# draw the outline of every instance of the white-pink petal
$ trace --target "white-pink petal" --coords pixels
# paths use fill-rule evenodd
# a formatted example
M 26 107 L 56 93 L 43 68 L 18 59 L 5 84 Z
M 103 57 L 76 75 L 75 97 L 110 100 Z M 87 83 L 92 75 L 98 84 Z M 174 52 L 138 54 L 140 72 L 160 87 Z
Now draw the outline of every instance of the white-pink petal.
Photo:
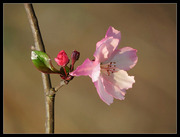
M 104 38 L 100 41 L 96 43 L 96 50 L 101 44 L 102 46 L 102 44 L 107 38 L 108 37 L 112 37 L 119 40 L 118 43 L 118 45 L 121 39 L 121 32 L 117 30 L 110 26 L 107 31 L 105 37 L 106 38 Z
M 124 100 L 125 96 L 124 98 L 125 95 L 125 92 L 123 91 L 117 86 L 112 83 L 110 83 L 110 81 L 105 79 L 104 77 L 102 81 L 105 88 L 107 92 L 113 96 L 115 98 L 120 100 Z
M 96 62 L 92 62 L 94 63 L 94 66 L 92 72 L 90 76 L 92 80 L 92 82 L 93 82 L 97 81 L 100 75 L 100 63 Z
M 105 37 L 105 38 L 108 37 L 112 37 L 120 40 L 119 41 L 121 40 L 121 32 L 115 29 L 114 27 L 110 26 L 107 31 Z
M 118 70 L 118 71 L 111 74 L 110 75 L 110 76 L 107 75 L 103 73 L 103 75 L 102 73 L 104 79 L 108 80 L 108 81 L 116 86 L 117 86 L 121 89 L 127 90 L 126 89 L 132 88 L 133 83 L 135 83 L 134 76 L 129 76 L 127 72 L 123 70 Z
M 101 44 L 96 50 L 94 54 L 94 56 L 96 60 L 96 61 L 100 62 L 104 62 L 105 61 L 110 57 L 111 57 L 112 54 L 116 49 L 118 45 L 119 41 L 118 39 L 114 39 L 113 37 L 107 37 L 109 38 L 105 38 Z
M 136 54 L 137 52 L 137 50 L 130 47 L 123 47 L 125 48 L 117 49 L 116 50 L 110 58 L 104 62 L 102 63 L 105 64 L 109 62 L 113 62 L 117 63 L 115 64 L 117 68 L 124 70 L 126 70 L 126 71 L 134 67 L 136 64 L 138 60 L 138 58 Z
M 96 43 L 96 51 L 98 47 L 102 45 L 102 42 L 103 44 L 105 40 L 106 42 L 107 38 L 103 38 L 103 39 Z
M 106 104 L 111 105 L 109 104 L 113 103 L 113 97 L 108 93 L 107 93 L 105 88 L 102 82 L 102 77 L 100 76 L 98 80 L 94 82 L 94 84 L 98 93 L 99 96 Z

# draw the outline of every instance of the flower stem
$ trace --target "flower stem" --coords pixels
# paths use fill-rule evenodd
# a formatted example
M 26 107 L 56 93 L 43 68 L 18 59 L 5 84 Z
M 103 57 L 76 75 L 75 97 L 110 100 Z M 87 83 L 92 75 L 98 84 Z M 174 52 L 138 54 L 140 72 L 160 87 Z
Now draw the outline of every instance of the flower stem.
M 65 67 L 63 67 L 66 77 L 67 77 L 67 73 Z

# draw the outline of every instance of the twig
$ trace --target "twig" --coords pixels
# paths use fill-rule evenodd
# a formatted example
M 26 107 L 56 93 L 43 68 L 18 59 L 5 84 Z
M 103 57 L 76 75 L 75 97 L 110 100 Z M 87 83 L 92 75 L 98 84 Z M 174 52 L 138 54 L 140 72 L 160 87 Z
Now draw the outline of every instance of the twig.
M 55 87 L 55 92 L 57 92 L 60 88 L 66 84 L 68 84 L 68 82 L 63 80 L 62 80 L 59 85 Z
M 60 86 L 59 84 L 58 88 L 52 88 L 50 77 L 50 76 L 51 75 L 42 73 L 42 78 L 44 90 L 45 97 L 46 115 L 46 121 L 45 123 L 46 133 L 54 133 L 54 109 L 55 95 L 56 91 L 60 89 L 60 87 L 61 87 L 67 83 L 61 81 Z M 45 52 L 45 48 L 40 31 L 39 24 L 38 26 L 38 21 L 34 11 L 33 6 L 32 4 L 24 4 L 27 14 L 30 24 L 32 32 L 34 39 L 35 46 L 35 50 L 37 50 Z

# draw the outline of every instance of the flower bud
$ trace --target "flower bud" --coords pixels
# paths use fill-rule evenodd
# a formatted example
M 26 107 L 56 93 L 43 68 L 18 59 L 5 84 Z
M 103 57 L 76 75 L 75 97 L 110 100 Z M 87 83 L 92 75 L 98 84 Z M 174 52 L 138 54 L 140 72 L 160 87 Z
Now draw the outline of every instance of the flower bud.
M 57 65 L 64 67 L 65 66 L 69 63 L 69 59 L 65 51 L 63 50 L 61 50 L 55 59 L 55 60 L 57 63 Z
M 74 50 L 71 55 L 72 63 L 73 66 L 75 62 L 79 59 L 80 53 L 78 51 Z
M 70 70 L 73 71 L 74 70 L 74 66 L 75 62 L 79 59 L 80 53 L 78 51 L 74 50 L 71 55 L 72 63 L 71 61 Z

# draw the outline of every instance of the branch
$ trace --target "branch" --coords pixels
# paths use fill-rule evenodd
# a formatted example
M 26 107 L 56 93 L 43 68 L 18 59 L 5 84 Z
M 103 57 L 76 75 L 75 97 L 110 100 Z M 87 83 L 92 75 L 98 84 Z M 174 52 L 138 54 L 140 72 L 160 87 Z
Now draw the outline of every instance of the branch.
M 58 86 L 56 86 L 54 90 L 55 90 L 56 93 L 62 86 L 63 86 L 69 83 L 67 82 L 69 81 L 62 80 Z
M 31 28 L 34 39 L 35 46 L 35 50 L 37 50 L 45 52 L 45 48 L 42 38 L 39 27 L 37 18 L 36 17 L 32 4 L 24 4 L 27 14 Z M 45 91 L 47 92 L 52 86 L 51 87 L 51 82 L 49 74 L 46 74 L 42 73 L 43 85 Z
M 33 34 L 35 45 L 36 50 L 37 50 L 45 52 L 45 47 L 43 43 L 42 37 L 40 32 L 40 28 L 39 27 L 37 18 L 35 14 L 34 9 L 32 5 L 33 4 L 24 4 L 27 14 L 31 28 Z
M 55 91 L 54 94 L 50 99 L 50 96 L 48 96 L 52 88 L 50 77 L 50 75 L 48 74 L 40 73 L 42 74 L 42 78 L 44 90 L 45 97 L 46 113 L 46 124 L 45 122 L 46 129 L 46 133 L 54 133 L 54 103 Z M 37 50 L 45 52 L 45 48 L 40 31 L 39 24 L 38 26 L 38 21 L 35 14 L 32 4 L 24 4 L 25 9 L 27 13 L 28 18 L 31 28 L 34 40 L 35 46 L 35 50 Z

